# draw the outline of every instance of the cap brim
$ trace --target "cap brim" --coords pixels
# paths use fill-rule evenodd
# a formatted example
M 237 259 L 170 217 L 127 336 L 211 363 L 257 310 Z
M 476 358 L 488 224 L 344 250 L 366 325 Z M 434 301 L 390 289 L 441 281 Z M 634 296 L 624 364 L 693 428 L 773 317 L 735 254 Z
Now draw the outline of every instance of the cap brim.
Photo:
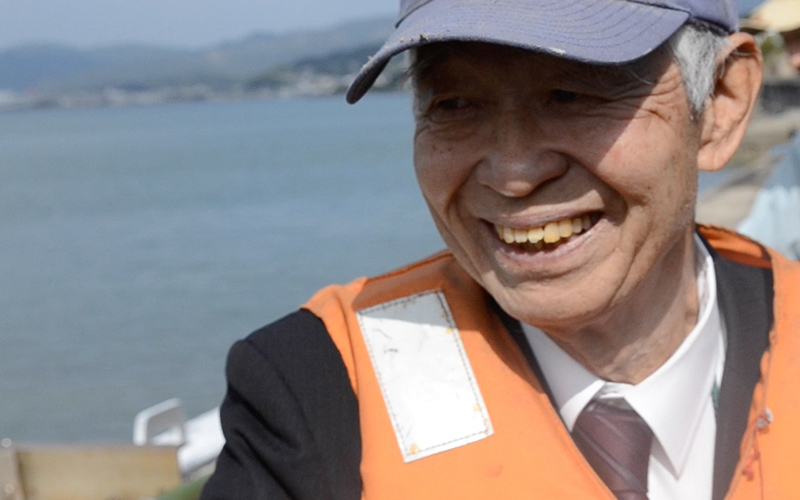
M 468 41 L 501 44 L 547 53 L 563 58 L 597 64 L 620 64 L 637 59 L 651 52 L 669 38 L 689 17 L 688 12 L 659 7 L 637 2 L 614 0 L 436 0 L 425 4 L 404 18 L 383 46 L 362 68 L 347 92 L 347 101 L 354 104 L 367 92 L 392 57 L 411 48 L 433 42 L 454 41 Z

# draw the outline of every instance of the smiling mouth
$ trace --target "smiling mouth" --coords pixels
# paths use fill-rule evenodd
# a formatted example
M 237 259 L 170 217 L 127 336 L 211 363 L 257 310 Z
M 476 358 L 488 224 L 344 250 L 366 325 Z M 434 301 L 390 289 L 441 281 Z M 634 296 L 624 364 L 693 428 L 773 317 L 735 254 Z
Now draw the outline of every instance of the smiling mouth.
M 554 221 L 538 227 L 528 228 L 514 228 L 494 223 L 494 229 L 500 239 L 506 243 L 527 251 L 533 251 L 552 250 L 570 240 L 574 236 L 590 230 L 600 218 L 600 214 L 588 214 L 583 216 Z

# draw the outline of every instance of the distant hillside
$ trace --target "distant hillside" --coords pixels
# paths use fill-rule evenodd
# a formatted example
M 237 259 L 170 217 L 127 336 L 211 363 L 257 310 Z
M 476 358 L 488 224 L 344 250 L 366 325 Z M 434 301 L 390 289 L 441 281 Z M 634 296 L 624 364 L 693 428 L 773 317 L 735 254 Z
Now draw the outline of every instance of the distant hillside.
M 249 81 L 273 67 L 298 60 L 316 58 L 358 47 L 376 45 L 386 38 L 392 29 L 392 18 L 378 18 L 347 23 L 320 30 L 297 32 L 279 36 L 261 33 L 201 50 L 189 50 L 164 47 L 128 46 L 86 50 L 52 45 L 24 47 L 0 51 L 0 89 L 16 91 L 33 90 L 42 93 L 56 95 L 75 91 L 94 92 L 109 88 L 140 90 L 161 88 L 167 86 L 205 85 L 217 89 L 238 85 Z
M 354 76 L 373 53 L 381 47 L 379 42 L 323 56 L 303 59 L 291 63 L 279 65 L 249 80 L 245 87 L 249 91 L 266 90 L 279 93 L 283 91 L 289 93 L 293 90 L 314 88 L 317 95 L 327 95 L 344 92 Z M 405 58 L 399 57 L 391 61 L 373 87 L 377 89 L 396 89 L 402 85 L 405 74 Z M 312 92 L 303 91 L 307 94 Z
M 23 90 L 54 75 L 69 77 L 98 68 L 105 64 L 93 55 L 85 52 L 58 46 L 37 46 L 11 50 L 0 53 L 0 88 L 15 90 Z

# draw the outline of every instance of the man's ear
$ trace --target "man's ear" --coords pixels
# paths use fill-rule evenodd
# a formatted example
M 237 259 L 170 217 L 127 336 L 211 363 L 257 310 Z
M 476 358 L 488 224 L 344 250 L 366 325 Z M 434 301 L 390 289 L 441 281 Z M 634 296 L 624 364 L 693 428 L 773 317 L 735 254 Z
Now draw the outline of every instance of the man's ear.
M 744 137 L 761 85 L 763 73 L 761 52 L 752 36 L 744 33 L 735 33 L 729 37 L 729 44 L 722 52 L 718 60 L 717 78 L 712 94 L 707 101 L 702 117 L 702 130 L 701 145 L 698 155 L 698 169 L 706 171 L 715 171 L 726 165 L 734 155 Z

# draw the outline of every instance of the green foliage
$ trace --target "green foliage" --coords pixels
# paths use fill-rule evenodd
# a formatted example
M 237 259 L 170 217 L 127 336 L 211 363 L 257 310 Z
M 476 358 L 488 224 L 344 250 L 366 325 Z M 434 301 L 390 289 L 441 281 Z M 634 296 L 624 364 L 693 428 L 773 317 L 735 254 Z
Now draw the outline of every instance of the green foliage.
M 199 499 L 203 487 L 209 478 L 205 477 L 200 479 L 187 483 L 169 492 L 163 494 L 157 497 L 156 500 L 195 500 Z

